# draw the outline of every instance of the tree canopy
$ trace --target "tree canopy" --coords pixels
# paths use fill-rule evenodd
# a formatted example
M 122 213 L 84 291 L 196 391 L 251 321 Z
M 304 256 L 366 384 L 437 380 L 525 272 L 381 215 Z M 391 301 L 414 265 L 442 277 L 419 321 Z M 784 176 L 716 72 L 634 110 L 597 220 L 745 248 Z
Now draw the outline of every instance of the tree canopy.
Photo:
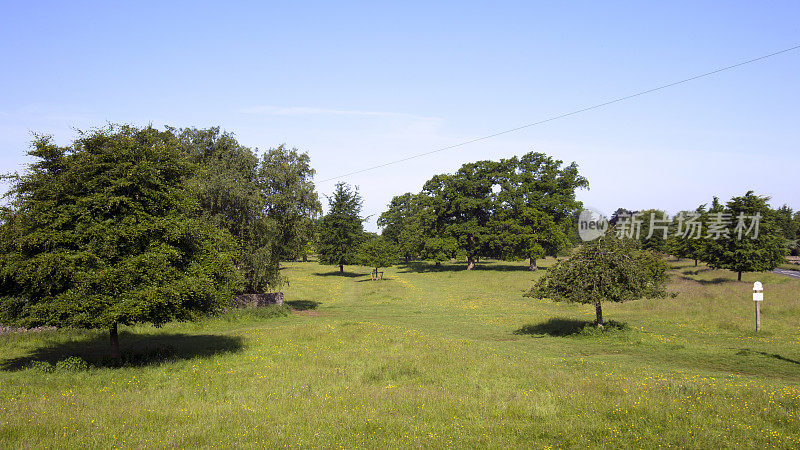
M 277 239 L 276 251 L 280 260 L 293 260 L 305 254 L 314 234 L 315 221 L 323 211 L 313 183 L 314 169 L 311 168 L 308 154 L 300 152 L 296 149 L 289 149 L 284 145 L 266 151 L 262 158 L 258 170 L 258 184 L 265 203 L 266 217 L 276 223 Z
M 151 127 L 142 129 L 126 126 L 114 126 L 83 134 L 70 147 L 58 147 L 47 137 L 37 137 L 29 154 L 37 160 L 22 175 L 13 177 L 9 203 L 0 214 L 0 321 L 28 327 L 47 325 L 61 327 L 102 328 L 110 330 L 113 356 L 118 354 L 117 325 L 146 322 L 158 325 L 174 320 L 186 320 L 214 311 L 227 302 L 239 281 L 235 265 L 236 245 L 230 233 L 210 224 L 202 218 L 200 202 L 189 184 L 194 169 L 185 157 L 180 142 L 171 131 L 159 131 Z
M 531 269 L 536 269 L 535 260 L 545 256 L 555 256 L 571 246 L 573 218 L 582 205 L 575 199 L 575 190 L 588 187 L 587 181 L 578 172 L 576 163 L 564 166 L 562 162 L 540 153 L 533 153 L 498 161 L 481 161 L 465 164 L 455 173 L 436 175 L 425 183 L 421 193 L 415 195 L 408 193 L 394 198 L 379 220 L 385 237 L 399 244 L 401 254 L 407 259 L 418 258 L 440 261 L 461 255 L 467 258 L 467 269 L 472 269 L 478 257 L 492 257 L 511 260 L 525 258 L 530 260 Z

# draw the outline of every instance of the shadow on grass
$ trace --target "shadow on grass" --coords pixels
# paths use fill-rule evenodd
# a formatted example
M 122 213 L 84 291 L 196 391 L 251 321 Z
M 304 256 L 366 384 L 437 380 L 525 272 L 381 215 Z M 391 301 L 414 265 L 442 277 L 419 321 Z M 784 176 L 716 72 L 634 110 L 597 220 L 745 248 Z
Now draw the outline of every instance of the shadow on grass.
M 305 310 L 313 310 L 317 308 L 321 303 L 316 301 L 308 300 L 297 300 L 293 301 L 287 301 L 284 303 L 294 310 L 304 311 Z
M 788 358 L 778 354 L 765 352 L 761 351 L 756 351 L 748 349 L 740 349 L 736 354 L 742 356 L 747 356 L 751 354 L 756 354 L 772 358 L 791 363 L 796 365 L 800 365 L 800 361 Z
M 398 272 L 405 273 L 454 272 L 467 271 L 467 266 L 466 262 L 458 263 L 448 263 L 437 266 L 435 264 L 427 262 L 411 262 L 398 265 L 401 270 Z M 478 262 L 473 270 L 482 271 L 493 271 L 514 272 L 519 271 L 528 272 L 532 272 L 527 265 L 497 264 L 489 262 Z M 540 267 L 539 270 L 546 270 L 546 267 Z
M 555 318 L 538 324 L 532 324 L 526 325 L 514 332 L 515 335 L 547 335 L 557 337 L 561 337 L 582 334 L 592 334 L 601 332 L 594 321 L 589 321 L 573 319 Z M 627 328 L 627 324 L 614 321 L 607 321 L 604 326 L 602 332 L 622 330 Z
M 357 281 L 358 283 L 365 282 L 373 282 L 390 281 L 393 279 L 389 277 L 383 277 L 382 279 L 374 280 L 373 280 L 369 278 Z
M 725 283 L 734 281 L 735 280 L 723 277 L 717 277 L 709 280 L 695 279 L 690 277 L 684 276 L 679 277 L 684 280 L 691 281 L 704 285 L 717 285 Z
M 353 278 L 365 276 L 369 276 L 369 273 L 358 273 L 345 271 L 344 274 L 337 270 L 321 273 L 317 272 L 312 275 L 319 276 L 335 276 Z
M 0 363 L 0 370 L 11 371 L 32 367 L 59 367 L 60 363 L 72 361 L 78 358 L 89 367 L 135 367 L 155 365 L 168 360 L 190 359 L 240 351 L 243 347 L 243 341 L 241 337 L 213 335 L 162 334 L 146 335 L 138 335 L 125 332 L 121 332 L 119 336 L 121 356 L 118 360 L 109 358 L 109 342 L 107 336 L 91 338 L 49 345 L 36 349 L 26 356 L 5 360 Z
M 703 272 L 705 272 L 713 270 L 713 269 L 706 267 L 694 267 L 690 269 L 683 269 L 680 271 L 684 274 L 689 275 L 697 275 Z

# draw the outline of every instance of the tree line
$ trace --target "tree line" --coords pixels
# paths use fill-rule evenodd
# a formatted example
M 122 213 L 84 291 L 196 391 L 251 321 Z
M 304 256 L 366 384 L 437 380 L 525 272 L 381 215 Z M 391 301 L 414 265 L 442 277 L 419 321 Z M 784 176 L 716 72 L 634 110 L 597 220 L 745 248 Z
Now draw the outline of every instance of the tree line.
M 575 219 L 582 207 L 575 192 L 589 187 L 575 162 L 568 164 L 538 152 L 496 161 L 479 161 L 465 164 L 454 173 L 434 175 L 417 192 L 395 196 L 378 219 L 382 234 L 364 232 L 361 195 L 357 188 L 338 182 L 329 198 L 325 216 L 313 182 L 315 172 L 306 153 L 282 145 L 259 154 L 218 129 L 111 126 L 82 133 L 68 146 L 57 146 L 49 136 L 36 136 L 28 154 L 34 160 L 22 174 L 5 175 L 11 187 L 0 210 L 0 323 L 25 327 L 47 326 L 109 329 L 113 355 L 118 355 L 117 326 L 145 322 L 159 325 L 174 320 L 188 320 L 226 308 L 236 293 L 263 293 L 281 285 L 280 262 L 317 255 L 322 264 L 336 265 L 343 274 L 345 265 L 364 264 L 377 271 L 400 260 L 430 260 L 437 264 L 457 258 L 466 262 L 465 270 L 472 270 L 480 259 L 527 260 L 532 271 L 545 256 L 569 255 L 580 242 Z M 716 214 L 761 216 L 760 234 L 754 239 L 689 239 L 677 232 L 683 224 L 677 217 L 670 225 L 673 236 L 643 240 L 637 248 L 609 243 L 583 246 L 571 261 L 589 260 L 606 249 L 635 253 L 649 279 L 663 280 L 664 268 L 642 252 L 668 253 L 736 271 L 767 270 L 782 262 L 788 239 L 796 243 L 800 229 L 800 214 L 785 206 L 772 211 L 766 198 L 750 192 L 723 205 L 717 199 L 690 212 L 703 221 Z M 586 268 L 559 265 L 538 291 L 564 297 L 564 284 Z M 621 299 L 660 293 L 659 285 L 642 281 L 626 293 L 611 285 L 607 288 Z M 641 269 L 623 264 L 608 279 Z M 611 220 L 615 222 L 627 211 L 620 209 Z
M 769 204 L 770 198 L 748 191 L 744 195 L 735 197 L 724 204 L 715 196 L 709 204 L 703 204 L 692 210 L 681 211 L 673 216 L 666 228 L 659 224 L 658 230 L 651 230 L 659 219 L 669 218 L 666 212 L 655 209 L 632 211 L 622 208 L 618 209 L 610 219 L 611 224 L 615 225 L 623 218 L 630 220 L 635 216 L 641 218 L 641 229 L 638 236 L 643 248 L 657 252 L 694 260 L 695 266 L 701 261 L 713 268 L 735 271 L 740 282 L 742 272 L 769 271 L 786 261 L 786 254 L 798 254 L 798 240 L 800 236 L 800 212 L 794 212 L 787 204 L 773 210 Z M 740 223 L 740 217 L 748 219 Z M 715 223 L 717 228 L 708 229 Z M 738 231 L 743 224 L 746 228 Z

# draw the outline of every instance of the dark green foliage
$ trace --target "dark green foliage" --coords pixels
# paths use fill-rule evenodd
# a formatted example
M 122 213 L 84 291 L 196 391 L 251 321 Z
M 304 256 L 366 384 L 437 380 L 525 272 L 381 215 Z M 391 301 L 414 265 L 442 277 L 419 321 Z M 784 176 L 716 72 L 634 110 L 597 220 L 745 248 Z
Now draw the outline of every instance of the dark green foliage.
M 668 214 L 664 211 L 656 209 L 650 209 L 639 212 L 638 216 L 641 221 L 641 227 L 640 240 L 642 248 L 656 252 L 661 253 L 665 252 L 667 248 L 666 243 L 669 237 L 669 233 L 672 223 L 669 219 Z
M 662 298 L 666 296 L 667 266 L 663 259 L 649 251 L 642 249 L 637 241 L 629 239 L 618 239 L 610 233 L 593 241 L 583 244 L 573 256 L 556 264 L 535 285 L 525 296 L 531 297 L 591 304 L 595 304 L 598 325 L 603 325 L 601 302 L 621 302 L 645 298 Z
M 787 205 L 784 205 L 779 208 L 772 211 L 772 217 L 774 218 L 775 224 L 778 228 L 783 236 L 788 240 L 794 240 L 800 238 L 799 234 L 800 232 L 800 219 L 800 212 L 796 213 L 793 212 L 792 208 Z
M 503 259 L 529 259 L 531 268 L 536 269 L 536 260 L 548 256 L 558 256 L 571 246 L 570 235 L 574 229 L 573 217 L 583 205 L 575 199 L 576 189 L 588 188 L 588 181 L 578 173 L 578 167 L 575 163 L 562 167 L 563 163 L 544 154 L 532 152 L 522 156 L 500 161 L 497 165 L 497 183 L 499 190 L 494 196 L 494 208 L 491 225 L 496 241 L 492 252 L 493 256 Z
M 775 221 L 773 213 L 769 207 L 768 202 L 769 198 L 756 195 L 750 190 L 744 196 L 732 198 L 724 208 L 718 206 L 711 210 L 720 212 L 731 221 L 729 234 L 718 239 L 706 239 L 705 258 L 710 267 L 727 269 L 738 273 L 738 278 L 740 281 L 742 272 L 768 271 L 785 262 L 787 250 L 786 241 L 783 232 Z M 758 235 L 755 239 L 755 229 L 748 233 L 751 222 L 750 218 L 756 215 L 760 216 Z M 740 216 L 744 219 L 740 224 Z M 741 230 L 736 229 L 743 226 Z
M 674 217 L 669 232 L 669 236 L 664 245 L 664 251 L 681 258 L 686 258 L 694 260 L 696 266 L 699 260 L 704 260 L 706 247 L 704 239 L 704 231 L 701 225 L 709 220 L 704 204 L 693 211 L 681 211 Z
M 360 216 L 362 202 L 357 189 L 353 189 L 345 183 L 341 182 L 336 184 L 335 190 L 332 196 L 328 197 L 329 203 L 329 211 L 320 221 L 319 225 L 318 246 L 319 259 L 322 264 L 338 265 L 342 274 L 344 271 L 344 265 L 356 264 L 358 260 L 358 251 L 364 235 L 363 220 Z
M 204 129 L 182 129 L 179 135 L 183 149 L 196 168 L 191 182 L 197 192 L 204 218 L 216 225 L 226 229 L 233 235 L 239 247 L 236 264 L 244 280 L 241 290 L 248 293 L 262 293 L 281 284 L 278 268 L 280 260 L 293 259 L 307 253 L 309 244 L 313 237 L 313 224 L 321 209 L 312 180 L 314 174 L 308 155 L 282 146 L 268 150 L 259 161 L 252 150 L 239 144 L 233 136 L 216 128 Z
M 193 167 L 185 159 L 181 144 L 172 132 L 119 126 L 82 134 L 71 147 L 57 147 L 47 138 L 38 138 L 29 154 L 37 159 L 23 175 L 15 178 L 8 206 L 1 211 L 0 238 L 0 322 L 28 327 L 44 326 L 116 329 L 116 324 L 152 323 L 158 325 L 173 320 L 186 320 L 217 310 L 228 301 L 238 279 L 234 263 L 237 248 L 230 235 L 200 218 L 200 205 L 187 184 L 193 175 Z
M 277 235 L 277 252 L 280 260 L 293 260 L 308 253 L 310 243 L 313 238 L 315 221 L 322 212 L 322 208 L 312 180 L 315 172 L 310 166 L 310 157 L 305 153 L 301 153 L 296 149 L 288 149 L 283 145 L 269 150 L 263 155 L 258 171 L 258 184 L 266 205 L 266 217 L 276 223 Z

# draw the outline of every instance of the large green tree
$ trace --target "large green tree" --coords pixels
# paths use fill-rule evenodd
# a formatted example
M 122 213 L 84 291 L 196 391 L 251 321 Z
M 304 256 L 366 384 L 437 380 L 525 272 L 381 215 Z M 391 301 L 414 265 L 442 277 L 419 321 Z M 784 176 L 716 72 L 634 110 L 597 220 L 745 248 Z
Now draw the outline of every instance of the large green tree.
M 316 171 L 311 168 L 308 154 L 282 146 L 268 150 L 263 156 L 258 169 L 258 184 L 265 203 L 266 216 L 276 224 L 277 232 L 277 253 L 282 260 L 292 260 L 307 254 L 309 242 L 313 239 L 315 222 L 323 210 L 312 180 Z
M 709 216 L 708 231 L 706 241 L 706 259 L 710 267 L 727 269 L 736 272 L 739 282 L 743 272 L 770 271 L 785 261 L 787 250 L 783 230 L 776 224 L 768 203 L 769 197 L 756 195 L 753 191 L 749 191 L 743 196 L 732 198 L 723 209 L 718 206 L 713 207 Z
M 582 205 L 575 197 L 576 189 L 588 188 L 588 181 L 578 173 L 578 165 L 574 163 L 564 166 L 562 161 L 554 159 L 542 153 L 531 152 L 519 158 L 515 157 L 499 161 L 496 173 L 497 191 L 494 195 L 494 209 L 490 227 L 495 231 L 493 235 L 500 250 L 493 253 L 502 259 L 529 259 L 530 270 L 537 270 L 536 260 L 545 256 L 556 256 L 571 246 L 570 235 L 574 227 L 573 217 L 579 212 Z
M 620 239 L 610 233 L 595 240 L 585 243 L 569 259 L 559 262 L 544 275 L 525 296 L 595 305 L 597 326 L 603 327 L 604 322 L 602 310 L 602 302 L 622 302 L 644 298 L 662 298 L 666 296 L 667 266 L 663 259 L 648 250 L 642 250 L 638 241 L 631 239 Z
M 179 137 L 183 151 L 194 168 L 190 182 L 197 194 L 201 207 L 202 217 L 209 222 L 230 231 L 238 245 L 236 265 L 243 279 L 240 290 L 249 293 L 262 293 L 281 284 L 282 280 L 279 274 L 280 249 L 283 245 L 278 221 L 267 215 L 268 201 L 264 191 L 269 192 L 269 188 L 259 183 L 259 160 L 250 148 L 240 145 L 230 133 L 221 133 L 219 128 L 199 129 L 180 129 Z
M 455 174 L 436 175 L 424 184 L 422 194 L 425 213 L 433 218 L 427 226 L 426 235 L 431 238 L 454 242 L 467 259 L 467 270 L 474 269 L 477 258 L 486 254 L 487 244 L 493 241 L 494 228 L 490 226 L 494 203 L 492 194 L 496 179 L 496 163 L 489 161 L 464 164 Z
M 478 257 L 491 257 L 503 259 L 529 259 L 531 269 L 536 269 L 536 260 L 547 255 L 556 256 L 571 245 L 570 236 L 573 232 L 573 216 L 582 206 L 575 198 L 575 190 L 589 186 L 587 180 L 578 174 L 576 163 L 564 166 L 562 162 L 540 153 L 532 153 L 499 161 L 481 161 L 465 164 L 454 174 L 436 175 L 424 184 L 421 194 L 414 196 L 409 194 L 393 199 L 388 211 L 381 216 L 381 223 L 388 238 L 395 238 L 406 254 L 418 253 L 421 257 L 439 261 L 461 255 L 466 257 L 468 270 L 474 269 Z
M 364 236 L 363 220 L 360 216 L 362 201 L 357 189 L 352 188 L 343 182 L 338 182 L 332 195 L 328 197 L 329 209 L 326 215 L 320 220 L 318 232 L 318 253 L 321 264 L 339 265 L 340 273 L 344 274 L 344 265 L 358 263 L 358 250 Z
M 142 129 L 126 126 L 114 126 L 81 135 L 70 147 L 59 147 L 46 137 L 37 138 L 29 155 L 36 159 L 22 175 L 12 177 L 8 203 L 0 214 L 0 322 L 28 327 L 43 325 L 62 327 L 98 328 L 109 330 L 112 356 L 119 357 L 118 324 L 152 323 L 158 325 L 174 320 L 187 320 L 216 310 L 227 302 L 238 280 L 234 264 L 236 246 L 230 234 L 200 218 L 201 207 L 188 183 L 193 175 L 193 168 L 186 159 L 179 141 L 171 131 L 159 131 L 150 127 Z

